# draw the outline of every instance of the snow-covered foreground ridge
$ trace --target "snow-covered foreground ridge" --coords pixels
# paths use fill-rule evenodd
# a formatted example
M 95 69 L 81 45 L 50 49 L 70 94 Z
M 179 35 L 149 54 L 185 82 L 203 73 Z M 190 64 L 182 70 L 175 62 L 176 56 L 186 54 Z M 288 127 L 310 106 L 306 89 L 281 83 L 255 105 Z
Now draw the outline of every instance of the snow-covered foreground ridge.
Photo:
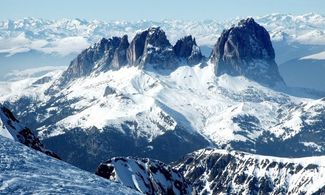
M 60 159 L 58 155 L 51 151 L 45 148 L 43 144 L 42 144 L 37 136 L 35 136 L 35 133 L 18 120 L 10 110 L 1 104 L 0 105 L 0 136 L 2 136 L 21 143 L 29 147 L 55 158 Z
M 72 194 L 137 194 L 137 192 L 119 184 L 108 181 L 88 172 L 83 171 L 62 161 L 56 160 L 41 153 L 35 151 L 19 143 L 0 136 L 0 194 Z
M 194 21 L 165 20 L 160 22 L 148 21 L 126 22 L 128 21 L 114 21 L 108 22 L 95 20 L 90 21 L 79 19 L 70 19 L 50 20 L 31 18 L 0 21 L 0 52 L 12 54 L 34 50 L 41 51 L 47 53 L 58 53 L 64 55 L 71 53 L 78 52 L 90 45 L 96 42 L 103 37 L 120 36 L 127 33 L 132 38 L 137 31 L 141 31 L 153 26 L 159 26 L 166 30 L 171 41 L 174 42 L 183 36 L 189 34 L 193 35 L 197 40 L 200 45 L 213 45 L 224 28 L 230 27 L 234 23 L 236 23 L 241 19 L 237 18 L 224 23 L 216 20 Z M 325 17 L 317 14 L 291 15 L 289 14 L 273 14 L 260 17 L 256 17 L 257 21 L 267 29 L 270 33 L 273 41 L 286 40 L 310 44 L 325 44 L 325 40 L 323 35 L 325 31 Z
M 185 177 L 193 186 L 195 191 L 199 194 L 289 194 L 312 194 L 319 195 L 325 193 L 325 156 L 319 157 L 295 158 L 279 158 L 267 156 L 254 155 L 236 151 L 231 151 L 212 149 L 203 149 L 187 155 L 174 166 L 179 170 L 183 172 Z

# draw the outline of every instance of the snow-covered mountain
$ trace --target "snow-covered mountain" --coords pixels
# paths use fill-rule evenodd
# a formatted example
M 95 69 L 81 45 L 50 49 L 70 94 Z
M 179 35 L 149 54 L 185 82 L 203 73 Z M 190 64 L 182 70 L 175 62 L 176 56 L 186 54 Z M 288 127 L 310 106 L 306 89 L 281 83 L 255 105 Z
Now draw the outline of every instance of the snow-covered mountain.
M 325 193 L 324 172 L 324 156 L 312 157 L 307 156 L 325 155 L 325 93 L 317 90 L 325 90 L 323 84 L 325 40 L 325 17 L 317 14 L 294 15 L 282 14 L 272 14 L 267 16 L 244 19 L 237 18 L 226 22 L 212 21 L 187 21 L 167 20 L 159 22 L 146 21 L 123 22 L 90 21 L 77 19 L 47 20 L 31 18 L 16 20 L 0 21 L 0 65 L 26 67 L 41 59 L 41 66 L 55 60 L 58 65 L 79 53 L 67 67 L 47 67 L 6 74 L 7 81 L 0 81 L 0 193 L 56 193 L 119 194 L 140 192 L 150 194 L 191 194 L 191 184 L 198 194 L 321 194 Z M 63 160 L 85 170 L 91 171 L 105 178 L 122 184 L 136 190 L 129 189 L 102 179 L 25 147 L 21 143 L 49 155 Z M 187 153 L 185 157 L 171 166 L 164 164 L 178 160 Z M 294 88 L 288 86 L 304 87 L 312 89 Z M 214 148 L 197 150 L 209 146 Z M 19 60 L 27 65 L 19 65 Z M 138 156 L 134 157 L 119 157 L 115 156 Z M 43 143 L 51 150 L 45 149 Z
M 161 194 L 190 195 L 192 192 L 192 186 L 187 183 L 184 178 L 181 172 L 174 169 L 170 166 L 163 163 L 159 161 L 146 158 L 117 157 L 116 157 L 100 164 L 97 169 L 96 174 L 110 180 L 117 182 L 134 189 L 142 193 L 147 194 Z
M 2 136 L 0 136 L 0 187 L 0 194 L 139 194 L 135 191 L 122 185 L 108 181 L 88 172 L 83 171 L 64 162 L 49 157 L 41 153 L 39 153 L 17 142 L 11 140 Z
M 324 155 L 324 122 L 325 103 L 323 93 L 311 90 L 289 88 L 284 84 L 271 86 L 258 79 L 266 77 L 277 79 L 281 78 L 277 73 L 266 71 L 247 77 L 248 70 L 257 71 L 267 69 L 271 66 L 277 70 L 273 55 L 260 55 L 243 55 L 252 53 L 252 48 L 267 52 L 273 50 L 270 42 L 261 44 L 260 42 L 271 40 L 260 38 L 261 26 L 249 20 L 241 23 L 235 29 L 244 25 L 244 33 L 251 32 L 252 42 L 257 48 L 232 47 L 228 44 L 239 45 L 241 39 L 229 39 L 222 52 L 228 56 L 212 55 L 210 59 L 201 58 L 201 63 L 188 65 L 189 59 L 200 54 L 194 39 L 186 38 L 177 46 L 171 44 L 161 28 L 153 28 L 140 32 L 132 40 L 127 48 L 122 37 L 104 39 L 82 52 L 63 73 L 59 71 L 51 72 L 42 77 L 29 78 L 18 81 L 5 83 L 0 98 L 11 109 L 31 128 L 36 129 L 43 142 L 52 150 L 58 153 L 64 160 L 87 170 L 94 171 L 99 163 L 115 156 L 131 156 L 148 157 L 168 163 L 189 152 L 211 145 L 221 148 L 232 148 L 260 154 L 283 156 L 296 156 Z M 222 75 L 216 74 L 221 57 L 229 60 L 224 62 L 225 67 L 240 68 L 236 75 L 230 76 L 226 70 Z M 232 51 L 240 53 L 232 56 Z M 230 62 L 237 62 L 236 66 Z M 250 63 L 258 61 L 262 63 Z
M 256 155 L 235 151 L 231 151 L 212 149 L 203 149 L 187 155 L 175 165 L 175 168 L 183 172 L 185 177 L 194 187 L 194 191 L 198 194 L 271 194 L 293 194 L 320 195 L 325 193 L 325 182 L 324 177 L 325 167 L 324 163 L 325 157 L 289 158 L 279 158 L 267 156 Z
M 84 49 L 100 40 L 104 37 L 121 36 L 125 34 L 132 38 L 138 33 L 153 26 L 160 27 L 165 30 L 170 42 L 173 44 L 185 35 L 191 35 L 196 38 L 197 43 L 206 57 L 210 55 L 212 47 L 225 28 L 230 28 L 232 24 L 237 23 L 242 18 L 237 18 L 224 22 L 216 20 L 195 21 L 165 20 L 159 22 L 151 21 L 136 21 L 132 22 L 122 21 L 101 21 L 95 20 L 91 21 L 80 19 L 69 19 L 49 20 L 33 18 L 23 18 L 25 19 L 7 20 L 0 21 L 0 65 L 0 71 L 7 73 L 16 69 L 23 70 L 30 67 L 51 66 L 60 66 L 68 64 L 71 59 Z M 256 17 L 256 21 L 266 28 L 270 34 L 276 54 L 276 61 L 280 66 L 288 61 L 325 51 L 325 41 L 324 37 L 325 27 L 325 17 L 317 14 L 310 13 L 305 15 L 273 14 Z M 290 86 L 309 87 L 323 91 L 323 88 L 316 84 L 305 85 L 296 80 L 286 83 Z M 279 69 L 285 80 L 291 81 L 293 78 L 287 74 L 286 68 Z M 296 74 L 294 71 L 291 75 L 299 75 L 299 69 Z M 318 73 L 323 69 L 314 68 Z M 0 75 L 0 80 L 7 78 Z M 311 70 L 308 74 L 313 74 L 313 70 Z
M 33 18 L 23 18 L 25 19 L 7 20 L 0 21 L 1 52 L 12 54 L 32 50 L 38 50 L 48 53 L 55 52 L 61 54 L 65 54 L 73 52 L 78 52 L 85 48 L 89 45 L 99 41 L 102 37 L 121 36 L 126 34 L 132 37 L 138 32 L 153 26 L 159 26 L 165 30 L 172 43 L 174 43 L 183 36 L 190 34 L 196 37 L 199 45 L 208 45 L 212 46 L 221 33 L 223 29 L 231 27 L 231 25 L 238 22 L 241 18 L 238 18 L 224 22 L 215 20 L 195 21 L 166 20 L 158 22 L 144 20 L 135 22 L 119 21 L 99 21 L 97 20 L 89 21 L 82 19 L 71 19 L 49 20 Z M 260 17 L 255 17 L 258 23 L 262 24 L 270 33 L 273 41 L 287 40 L 304 44 L 325 44 L 324 34 L 325 28 L 325 17 L 321 15 L 311 13 L 303 15 L 277 14 L 272 14 Z
M 0 136 L 6 137 L 13 140 L 17 141 L 27 146 L 36 150 L 44 153 L 50 156 L 59 159 L 61 158 L 58 155 L 51 151 L 45 148 L 44 146 L 31 130 L 27 127 L 23 125 L 20 121 L 16 119 L 12 112 L 7 108 L 4 106 L 0 104 Z

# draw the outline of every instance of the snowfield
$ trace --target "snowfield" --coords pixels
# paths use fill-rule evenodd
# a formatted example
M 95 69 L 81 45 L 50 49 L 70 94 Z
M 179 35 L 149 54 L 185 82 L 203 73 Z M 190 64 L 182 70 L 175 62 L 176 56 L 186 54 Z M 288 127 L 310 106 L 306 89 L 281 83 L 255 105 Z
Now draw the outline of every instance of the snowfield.
M 44 154 L 35 151 L 19 143 L 0 136 L 0 194 L 82 194 L 138 194 L 138 193 L 124 186 L 109 181 L 88 172 L 83 171 L 64 162 L 49 157 Z
M 226 75 L 215 77 L 213 64 L 208 63 L 204 68 L 198 65 L 192 67 L 188 66 L 181 66 L 173 72 L 156 72 L 148 70 L 142 70 L 135 67 L 124 67 L 119 70 L 96 73 L 89 76 L 75 80 L 61 91 L 54 96 L 44 95 L 44 91 L 61 75 L 58 71 L 51 72 L 44 76 L 52 78 L 43 84 L 32 84 L 43 77 L 24 79 L 4 84 L 0 94 L 0 101 L 14 102 L 23 97 L 31 98 L 35 105 L 41 107 L 45 106 L 45 114 L 36 113 L 37 124 L 45 124 L 42 126 L 38 126 L 37 130 L 42 139 L 63 134 L 68 130 L 79 127 L 85 130 L 94 127 L 100 130 L 108 126 L 113 126 L 123 131 L 120 125 L 123 121 L 136 121 L 137 125 L 131 127 L 133 137 L 144 137 L 150 141 L 168 131 L 173 131 L 178 124 L 188 131 L 199 133 L 215 144 L 224 145 L 232 141 L 255 142 L 259 137 L 268 132 L 283 140 L 289 139 L 300 133 L 305 125 L 313 125 L 321 115 L 325 107 L 324 99 L 319 99 L 323 94 L 314 93 L 308 90 L 288 88 L 283 86 L 273 89 L 266 87 L 242 77 L 233 77 Z M 49 117 L 60 114 L 64 107 L 53 106 L 56 102 L 48 103 L 54 101 L 74 110 L 65 117 L 52 124 L 42 123 Z M 30 113 L 37 108 L 28 107 Z M 21 111 L 19 115 L 25 115 L 27 111 Z

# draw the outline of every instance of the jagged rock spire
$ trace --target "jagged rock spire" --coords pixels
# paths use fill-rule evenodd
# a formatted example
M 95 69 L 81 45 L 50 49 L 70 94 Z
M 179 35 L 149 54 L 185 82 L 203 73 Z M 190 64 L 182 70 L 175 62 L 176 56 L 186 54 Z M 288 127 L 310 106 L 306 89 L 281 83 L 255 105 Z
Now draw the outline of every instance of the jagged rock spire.
M 176 56 L 185 60 L 187 64 L 192 65 L 193 65 L 197 64 L 201 62 L 203 58 L 203 56 L 201 52 L 199 47 L 197 45 L 195 39 L 190 35 L 188 36 L 186 36 L 176 42 L 175 46 L 173 48 L 174 51 Z
M 210 58 L 211 62 L 216 64 L 216 75 L 228 74 L 236 76 L 241 75 L 245 76 L 250 79 L 266 84 L 273 85 L 277 83 L 284 83 L 282 78 L 279 73 L 277 65 L 275 62 L 275 55 L 269 35 L 265 28 L 256 23 L 252 17 L 239 22 L 237 26 L 234 26 L 227 30 L 224 30 L 214 47 Z
M 127 53 L 130 65 L 133 65 L 145 67 L 152 67 L 156 69 L 168 69 L 176 67 L 178 64 L 178 60 L 173 52 L 173 48 L 168 39 L 165 33 L 161 28 L 157 27 L 152 27 L 147 30 L 137 34 L 131 43 Z

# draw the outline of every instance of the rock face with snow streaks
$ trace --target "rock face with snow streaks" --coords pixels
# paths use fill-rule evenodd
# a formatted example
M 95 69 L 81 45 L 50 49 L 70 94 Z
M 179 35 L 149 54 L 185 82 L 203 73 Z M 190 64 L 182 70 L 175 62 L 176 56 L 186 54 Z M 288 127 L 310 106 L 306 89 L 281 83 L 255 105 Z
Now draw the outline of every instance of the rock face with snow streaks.
M 109 160 L 105 162 L 100 164 L 97 169 L 96 174 L 109 180 L 117 182 L 136 190 L 143 193 L 148 194 L 173 194 L 177 195 L 186 194 L 191 194 L 191 186 L 186 182 L 181 173 L 175 170 L 171 167 L 161 162 L 156 160 L 152 160 L 145 158 L 117 157 Z
M 254 155 L 241 152 L 212 149 L 203 149 L 187 155 L 174 166 L 179 170 L 183 172 L 186 179 L 193 185 L 194 189 L 197 194 L 250 194 L 254 195 L 261 194 L 273 195 L 280 194 L 323 194 L 325 191 L 325 182 L 323 174 L 325 170 L 324 161 L 324 156 L 320 157 L 310 157 L 293 159 Z

